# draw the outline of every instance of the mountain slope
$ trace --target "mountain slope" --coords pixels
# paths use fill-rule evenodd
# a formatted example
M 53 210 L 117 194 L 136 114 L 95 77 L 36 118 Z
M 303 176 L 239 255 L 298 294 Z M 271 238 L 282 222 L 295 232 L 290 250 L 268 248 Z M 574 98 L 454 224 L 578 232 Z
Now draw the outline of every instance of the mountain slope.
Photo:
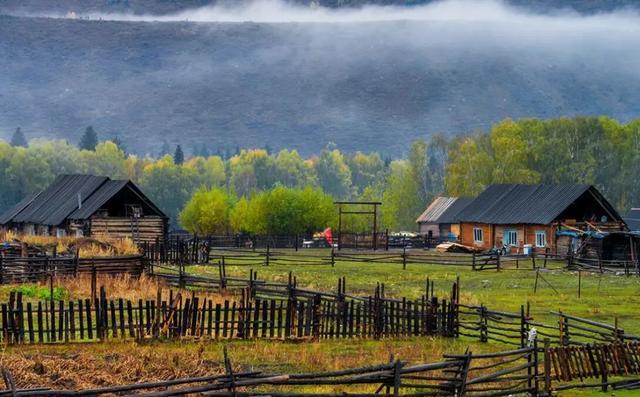
M 640 115 L 639 43 L 635 32 L 612 33 L 609 28 L 539 34 L 541 27 L 497 26 L 491 23 L 439 22 L 395 22 L 339 24 L 168 23 L 92 21 L 38 18 L 0 17 L 0 136 L 7 138 L 18 125 L 30 136 L 63 137 L 75 142 L 86 125 L 92 125 L 105 137 L 118 135 L 130 149 L 143 153 L 156 153 L 165 139 L 189 148 L 202 144 L 210 148 L 261 146 L 297 148 L 305 154 L 315 153 L 330 140 L 347 150 L 377 150 L 393 156 L 404 152 L 411 140 L 433 132 L 459 133 L 485 127 L 505 117 L 553 117 L 578 114 L 606 114 L 623 120 Z

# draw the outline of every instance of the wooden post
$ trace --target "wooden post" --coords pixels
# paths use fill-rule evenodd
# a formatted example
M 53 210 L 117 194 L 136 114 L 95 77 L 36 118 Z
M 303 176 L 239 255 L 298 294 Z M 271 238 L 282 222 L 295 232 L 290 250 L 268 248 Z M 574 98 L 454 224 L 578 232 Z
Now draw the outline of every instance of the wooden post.
M 476 271 L 476 254 L 474 250 L 472 253 L 472 270 Z
M 578 298 L 582 297 L 581 296 L 581 270 L 578 270 Z
M 531 256 L 532 260 L 532 268 L 534 269 L 538 268 L 536 266 L 536 257 L 535 250 L 532 246 Z
M 385 232 L 385 251 L 388 251 L 389 249 L 389 229 L 387 228 Z
M 549 338 L 545 338 L 544 343 L 544 366 L 545 396 L 551 396 L 551 363 L 550 346 L 550 342 Z
M 543 264 L 543 268 L 547 268 L 547 263 L 549 252 L 549 247 L 545 248 L 545 254 Z
M 406 246 L 403 246 L 402 258 L 403 270 L 406 270 L 407 261 L 406 256 Z

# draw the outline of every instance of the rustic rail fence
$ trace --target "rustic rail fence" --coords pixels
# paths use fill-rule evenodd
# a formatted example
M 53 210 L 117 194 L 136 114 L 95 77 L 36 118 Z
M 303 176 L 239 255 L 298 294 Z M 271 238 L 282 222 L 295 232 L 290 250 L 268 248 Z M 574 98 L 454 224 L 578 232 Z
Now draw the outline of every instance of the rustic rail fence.
M 43 256 L 21 257 L 0 257 L 0 283 L 19 283 L 44 281 L 55 277 L 76 276 L 80 274 L 97 274 L 101 275 L 130 274 L 136 276 L 141 275 L 146 267 L 146 259 L 141 255 L 106 257 L 86 257 L 82 258 L 76 256 Z
M 11 292 L 9 302 L 1 304 L 2 343 L 40 343 L 101 340 L 116 338 L 198 337 L 215 338 L 305 338 L 322 339 L 345 338 L 373 338 L 428 335 L 455 336 L 456 305 L 432 296 L 414 300 L 385 298 L 382 284 L 377 287 L 374 295 L 366 297 L 352 297 L 344 294 L 345 282 L 341 280 L 337 294 L 320 293 L 304 290 L 299 291 L 291 284 L 287 293 L 264 284 L 249 285 L 238 298 L 221 302 L 196 296 L 195 292 L 188 296 L 171 291 L 164 298 L 160 292 L 155 300 L 138 300 L 108 299 L 105 290 L 101 288 L 99 296 L 89 299 L 66 301 L 23 302 L 22 294 Z M 454 283 L 452 290 L 453 296 L 457 296 L 457 287 Z
M 18 388 L 10 370 L 3 368 L 2 373 L 6 388 L 0 395 L 15 396 L 98 396 L 118 394 L 145 396 L 211 395 L 234 396 L 270 396 L 289 397 L 302 396 L 335 397 L 349 395 L 367 397 L 400 395 L 494 397 L 510 395 L 551 396 L 560 391 L 579 388 L 624 389 L 636 389 L 640 387 L 640 343 L 635 342 L 552 347 L 546 339 L 542 348 L 536 340 L 528 347 L 513 350 L 482 354 L 474 354 L 468 350 L 462 354 L 445 354 L 438 362 L 410 364 L 391 357 L 389 362 L 365 367 L 341 369 L 336 371 L 286 374 L 243 370 L 232 364 L 225 347 L 223 361 L 224 373 L 198 377 L 164 380 L 81 390 L 56 390 L 44 387 Z M 322 392 L 322 386 L 331 386 L 331 391 Z M 308 387 L 318 387 L 317 392 L 309 392 Z M 627 379 L 611 381 L 610 377 L 621 377 Z

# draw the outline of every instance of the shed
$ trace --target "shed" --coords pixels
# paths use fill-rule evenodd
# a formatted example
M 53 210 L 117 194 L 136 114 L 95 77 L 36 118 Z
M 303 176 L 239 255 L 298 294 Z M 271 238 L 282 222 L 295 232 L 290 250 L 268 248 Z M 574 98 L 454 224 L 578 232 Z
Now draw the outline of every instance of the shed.
M 459 225 L 456 219 L 458 214 L 474 199 L 467 197 L 437 197 L 417 219 L 418 229 L 419 233 L 430 238 L 436 238 L 444 240 L 457 240 L 459 233 Z
M 60 237 L 68 235 L 119 238 L 128 237 L 136 241 L 154 241 L 157 237 L 164 238 L 168 224 L 168 217 L 130 180 L 112 180 L 108 177 L 100 176 L 74 174 L 58 176 L 45 190 L 23 200 L 0 216 L 0 226 L 24 234 L 53 235 Z

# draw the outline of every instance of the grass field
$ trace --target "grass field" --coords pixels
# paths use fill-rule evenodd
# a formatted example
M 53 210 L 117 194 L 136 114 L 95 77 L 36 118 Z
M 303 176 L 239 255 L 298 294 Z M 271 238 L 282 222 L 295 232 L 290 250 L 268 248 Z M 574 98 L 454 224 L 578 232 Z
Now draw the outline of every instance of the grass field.
M 444 352 L 459 353 L 468 348 L 477 353 L 510 349 L 497 343 L 484 344 L 474 339 L 463 337 L 459 339 L 424 338 L 373 340 L 336 340 L 313 343 L 266 341 L 202 342 L 163 342 L 141 345 L 130 342 L 57 346 L 33 346 L 5 347 L 0 356 L 1 365 L 11 368 L 19 385 L 39 385 L 62 388 L 81 388 L 181 376 L 209 374 L 221 371 L 222 344 L 227 344 L 233 362 L 241 369 L 260 369 L 270 372 L 296 372 L 328 370 L 385 362 L 392 352 L 403 360 L 414 363 L 440 360 Z M 516 312 L 528 301 L 531 305 L 531 313 L 536 320 L 552 322 L 556 319 L 548 312 L 558 310 L 575 315 L 613 324 L 615 315 L 627 334 L 640 335 L 640 317 L 636 312 L 640 304 L 640 279 L 632 277 L 583 273 L 580 299 L 578 295 L 578 274 L 562 270 L 560 263 L 549 263 L 549 269 L 540 272 L 537 291 L 534 295 L 536 272 L 531 270 L 531 264 L 523 263 L 518 271 L 510 267 L 502 271 L 474 271 L 464 267 L 409 264 L 405 271 L 399 264 L 337 262 L 335 266 L 304 266 L 288 265 L 254 266 L 259 278 L 286 282 L 290 270 L 296 275 L 300 286 L 330 291 L 336 290 L 338 277 L 347 277 L 347 293 L 371 294 L 377 282 L 384 282 L 388 296 L 417 297 L 423 293 L 427 277 L 435 281 L 437 296 L 448 296 L 452 284 L 458 276 L 461 281 L 461 299 L 463 303 L 486 304 L 490 309 Z M 218 276 L 217 266 L 188 266 L 188 272 Z M 227 265 L 227 276 L 248 277 L 249 267 Z M 605 396 L 596 389 L 565 392 L 561 396 Z M 63 294 L 78 296 L 82 291 L 60 285 Z M 619 396 L 639 395 L 638 391 L 615 392 Z

